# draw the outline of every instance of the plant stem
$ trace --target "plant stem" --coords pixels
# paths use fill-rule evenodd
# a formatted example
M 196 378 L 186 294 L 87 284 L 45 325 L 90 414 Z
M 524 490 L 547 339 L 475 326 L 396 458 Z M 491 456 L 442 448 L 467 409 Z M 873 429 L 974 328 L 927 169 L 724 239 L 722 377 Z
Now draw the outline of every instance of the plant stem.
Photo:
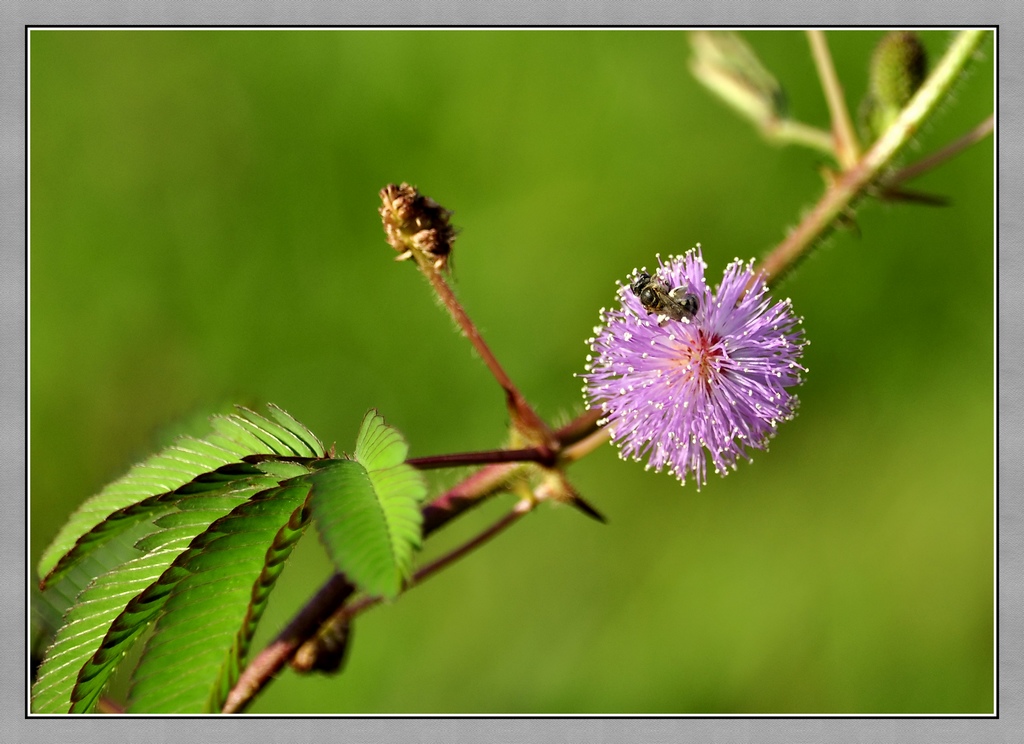
M 932 154 L 911 165 L 901 169 L 885 180 L 885 187 L 891 188 L 917 177 L 945 162 L 990 134 L 994 128 L 994 117 L 990 115 L 973 129 L 961 137 Z
M 859 156 L 859 147 L 822 32 L 807 32 L 832 116 L 835 152 L 843 170 L 801 224 L 765 258 L 760 267 L 768 279 L 778 279 L 833 227 L 837 219 L 875 180 L 938 105 L 984 37 L 985 30 L 961 31 L 926 82 L 889 128 L 863 156 Z M 609 437 L 607 431 L 596 426 L 603 413 L 593 408 L 554 434 L 530 407 L 491 352 L 438 271 L 424 268 L 424 273 L 459 327 L 463 330 L 505 392 L 514 423 L 527 438 L 539 440 L 539 447 L 410 459 L 409 463 L 422 468 L 489 463 L 423 508 L 425 537 L 490 495 L 504 489 L 511 480 L 526 472 L 528 461 L 544 464 L 570 463 L 592 451 Z M 223 712 L 242 712 L 299 648 L 314 637 L 328 618 L 350 618 L 376 604 L 380 599 L 366 598 L 346 608 L 345 603 L 356 590 L 342 574 L 334 574 L 293 619 L 280 635 L 250 663 L 229 695 Z M 409 588 L 439 571 L 517 522 L 532 506 L 532 501 L 523 501 L 507 515 L 458 548 L 416 572 Z M 928 170 L 990 133 L 993 125 L 991 117 L 968 134 L 928 158 L 896 174 L 904 181 Z M 787 137 L 828 152 L 834 150 L 820 130 L 790 122 Z
M 423 508 L 424 523 L 423 528 L 425 537 L 458 515 L 481 502 L 487 497 L 504 489 L 508 483 L 527 472 L 527 466 L 521 463 L 509 463 L 488 465 L 469 476 Z M 590 409 L 555 432 L 561 453 L 559 460 L 563 459 L 572 446 L 587 440 L 602 430 L 597 423 L 604 414 L 598 409 Z
M 455 322 L 471 342 L 483 361 L 505 392 L 510 415 L 514 424 L 527 440 L 552 449 L 557 449 L 557 441 L 546 424 L 535 412 L 501 366 L 483 339 L 480 333 L 459 302 L 441 273 L 432 266 L 420 264 L 420 267 Z
M 568 464 L 577 461 L 596 449 L 601 445 L 610 440 L 611 436 L 611 432 L 608 427 L 600 427 L 585 438 L 563 449 L 559 461 L 564 464 Z
M 323 623 L 340 609 L 356 590 L 342 573 L 333 575 L 296 615 L 282 632 L 249 663 L 230 692 L 222 711 L 226 713 L 243 712 L 305 642 L 316 636 Z M 505 489 L 509 482 L 525 473 L 528 465 L 522 462 L 500 462 L 483 467 L 437 498 L 423 508 L 423 536 L 427 536 L 487 497 Z M 590 441 L 600 431 L 596 422 L 604 415 L 600 410 L 590 409 L 554 433 L 559 449 L 571 453 L 573 444 Z
M 511 526 L 533 509 L 536 502 L 530 499 L 524 499 L 516 503 L 513 509 L 486 529 L 466 542 L 422 567 L 414 573 L 403 590 L 403 594 L 481 546 Z M 322 635 L 329 634 L 346 629 L 353 618 L 365 611 L 381 603 L 384 599 L 379 596 L 366 596 L 349 604 L 341 606 L 319 629 L 317 635 L 310 639 L 297 650 L 292 661 L 292 667 L 300 672 L 309 672 L 315 667 L 316 659 L 320 652 L 320 639 Z
M 851 167 L 859 158 L 859 145 L 841 86 L 837 77 L 824 33 L 819 30 L 808 30 L 807 33 L 813 56 L 819 75 L 830 112 L 835 154 L 843 170 Z
M 809 249 L 825 236 L 856 199 L 860 198 L 897 154 L 910 140 L 924 121 L 937 107 L 961 73 L 987 32 L 983 30 L 968 30 L 958 34 L 932 73 L 891 125 L 856 163 L 835 178 L 819 201 L 796 228 L 763 260 L 758 268 L 764 275 L 766 281 L 777 281 L 796 265 Z
M 408 458 L 405 463 L 419 469 L 424 470 L 510 462 L 533 462 L 541 464 L 547 467 L 554 467 L 556 460 L 554 454 L 550 449 L 542 447 L 531 447 L 533 448 L 497 450 L 442 455 L 417 458 Z
M 221 711 L 225 713 L 243 713 L 254 699 L 296 653 L 301 646 L 316 635 L 323 624 L 342 607 L 355 591 L 355 587 L 342 573 L 335 573 L 289 623 L 283 631 L 246 666 L 230 693 Z M 500 490 L 525 465 L 502 463 L 484 467 L 424 507 L 423 533 L 425 537 L 471 507 L 481 502 L 484 497 Z
M 355 591 L 343 574 L 334 574 L 275 639 L 256 657 L 246 667 L 230 692 L 222 709 L 222 713 L 239 713 L 244 711 L 262 689 L 271 681 L 298 649 L 316 630 L 322 622 L 327 617 Z
M 123 715 L 126 711 L 122 705 L 103 695 L 99 700 L 97 704 L 97 713 Z
M 562 447 L 573 444 L 580 441 L 599 429 L 598 422 L 606 415 L 604 411 L 598 407 L 590 408 L 573 420 L 556 430 L 555 435 Z
M 835 150 L 834 139 L 831 133 L 816 127 L 797 121 L 789 119 L 778 119 L 764 124 L 763 129 L 764 135 L 773 142 L 787 143 L 805 146 L 819 151 L 830 156 L 835 156 Z

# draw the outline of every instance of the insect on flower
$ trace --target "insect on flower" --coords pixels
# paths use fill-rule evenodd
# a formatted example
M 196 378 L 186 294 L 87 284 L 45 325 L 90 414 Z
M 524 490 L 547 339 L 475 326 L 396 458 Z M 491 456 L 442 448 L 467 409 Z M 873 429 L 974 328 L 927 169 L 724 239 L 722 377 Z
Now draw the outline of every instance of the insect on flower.
M 590 405 L 601 409 L 622 458 L 647 459 L 647 468 L 667 469 L 683 482 L 692 475 L 699 487 L 706 483 L 708 466 L 722 475 L 735 468 L 739 458 L 750 459 L 750 449 L 765 449 L 779 422 L 793 418 L 798 402 L 790 390 L 801 382 L 805 368 L 798 362 L 806 345 L 800 318 L 793 313 L 790 301 L 772 302 L 761 275 L 755 276 L 751 262 L 733 261 L 726 269 L 721 283 L 713 289 L 705 281 L 705 266 L 699 244 L 685 254 L 660 262 L 656 280 L 645 272 L 634 274 L 630 284 L 618 287 L 620 307 L 602 311 L 602 322 L 591 339 L 583 391 Z M 646 318 L 657 312 L 657 324 Z M 666 325 L 667 319 L 687 320 Z
M 646 272 L 641 272 L 630 286 L 631 291 L 637 296 L 648 315 L 657 313 L 660 327 L 669 319 L 679 321 L 685 318 L 692 319 L 696 315 L 699 305 L 699 301 L 696 295 L 688 292 L 681 286 L 670 289 L 663 283 L 654 279 Z

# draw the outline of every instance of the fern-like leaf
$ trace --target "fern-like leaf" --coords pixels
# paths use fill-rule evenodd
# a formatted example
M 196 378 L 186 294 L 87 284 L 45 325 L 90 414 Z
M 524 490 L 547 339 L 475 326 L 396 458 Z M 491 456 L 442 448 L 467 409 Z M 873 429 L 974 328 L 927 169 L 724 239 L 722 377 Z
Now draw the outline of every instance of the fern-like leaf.
M 158 713 L 218 712 L 240 672 L 253 633 L 284 562 L 307 525 L 308 513 L 305 505 L 311 484 L 297 477 L 273 489 L 262 492 L 210 526 L 176 562 L 154 594 L 164 596 L 163 609 L 133 679 L 130 709 L 137 712 Z
M 264 474 L 262 468 L 245 463 L 230 463 L 210 472 L 201 474 L 187 483 L 172 491 L 155 495 L 121 509 L 116 510 L 80 537 L 72 547 L 41 582 L 41 589 L 62 578 L 85 558 L 117 536 L 147 520 L 151 521 L 175 509 L 177 503 L 184 498 L 194 498 L 200 495 L 208 495 L 217 500 L 227 487 L 247 478 Z
M 173 506 L 174 522 L 162 530 L 158 520 L 154 532 L 134 545 L 145 554 L 119 565 L 96 579 L 84 589 L 68 612 L 53 642 L 47 651 L 33 690 L 33 710 L 38 713 L 67 713 L 71 708 L 71 693 L 79 679 L 79 672 L 100 647 L 112 624 L 132 601 L 157 580 L 180 553 L 185 550 L 194 537 L 202 532 L 214 521 L 265 488 L 275 485 L 277 481 L 257 471 L 258 475 L 237 478 L 220 486 L 219 490 L 202 491 L 183 496 Z M 132 634 L 118 648 L 118 652 L 106 658 L 107 667 L 88 674 L 93 684 L 85 684 L 77 710 L 90 712 L 116 663 L 127 649 Z M 140 617 L 137 626 L 122 624 L 121 632 L 142 630 L 150 617 Z
M 126 475 L 106 487 L 76 510 L 44 553 L 37 568 L 45 585 L 59 579 L 78 561 L 112 537 L 144 519 L 151 519 L 166 509 L 167 499 L 162 497 L 203 475 L 253 454 L 312 457 L 323 457 L 325 448 L 312 433 L 279 407 L 269 405 L 270 419 L 240 407 L 239 414 L 213 417 L 214 432 L 202 440 L 187 436 L 177 439 L 170 447 L 132 467 Z
M 353 459 L 326 459 L 322 442 L 283 410 L 270 406 L 267 416 L 240 408 L 237 414 L 212 418 L 213 432 L 202 439 L 184 438 L 134 468 L 78 510 L 44 555 L 39 572 L 55 581 L 117 535 L 129 536 L 138 552 L 92 581 L 76 599 L 44 660 L 32 695 L 36 712 L 92 712 L 116 665 L 148 626 L 156 624 L 132 681 L 130 709 L 149 712 L 209 712 L 219 710 L 239 675 L 253 635 L 282 566 L 313 515 L 327 549 L 340 570 L 365 592 L 393 597 L 401 590 L 422 537 L 421 503 L 427 491 L 421 474 L 404 463 L 408 449 L 403 437 L 372 410 L 362 421 Z
M 422 527 L 420 504 L 427 492 L 421 473 L 404 463 L 408 448 L 400 433 L 385 424 L 377 411 L 370 411 L 363 420 L 357 440 L 354 460 L 329 460 L 318 463 L 309 478 L 313 485 L 310 506 L 322 540 L 338 569 L 363 590 L 371 594 L 393 597 L 398 594 L 410 572 L 414 551 L 421 545 Z

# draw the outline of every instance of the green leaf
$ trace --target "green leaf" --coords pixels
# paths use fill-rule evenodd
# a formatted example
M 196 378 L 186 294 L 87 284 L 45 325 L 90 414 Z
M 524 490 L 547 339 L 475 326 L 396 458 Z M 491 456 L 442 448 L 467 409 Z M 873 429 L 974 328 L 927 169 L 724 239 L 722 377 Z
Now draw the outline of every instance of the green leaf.
M 216 502 L 225 487 L 251 477 L 263 474 L 264 468 L 243 463 L 231 463 L 211 472 L 201 474 L 189 482 L 172 491 L 156 495 L 114 511 L 78 539 L 72 547 L 59 561 L 41 583 L 44 588 L 65 576 L 67 572 L 115 537 L 146 520 L 151 520 L 174 509 L 176 503 L 185 497 L 205 493 L 212 494 Z
M 279 407 L 268 406 L 272 420 L 240 407 L 240 415 L 212 417 L 214 432 L 202 439 L 184 436 L 159 453 L 132 467 L 126 475 L 107 486 L 73 513 L 41 558 L 38 569 L 44 585 L 58 579 L 79 560 L 115 535 L 144 519 L 151 518 L 166 508 L 163 496 L 209 472 L 253 454 L 273 454 L 285 456 L 322 457 L 325 449 L 315 436 Z
M 125 611 L 126 607 L 158 579 L 179 554 L 186 549 L 194 537 L 204 531 L 212 522 L 276 481 L 260 474 L 220 484 L 219 489 L 183 496 L 170 507 L 178 518 L 174 526 L 154 532 L 136 543 L 137 548 L 147 553 L 127 561 L 95 579 L 83 590 L 65 616 L 63 624 L 46 654 L 33 689 L 33 710 L 38 713 L 67 713 L 71 707 L 71 693 L 78 680 L 80 670 L 93 657 L 114 621 Z M 80 711 L 91 711 L 106 681 L 130 643 L 150 619 L 150 615 L 136 617 L 137 625 L 121 622 L 122 642 L 107 659 L 108 667 L 91 672 L 92 684 L 83 687 Z
M 218 448 L 214 454 L 209 447 L 199 448 L 190 445 L 197 440 L 183 436 L 172 446 L 132 467 L 126 475 L 102 489 L 100 493 L 85 502 L 74 512 L 44 553 L 39 563 L 38 572 L 49 582 L 55 580 L 73 565 L 73 561 L 66 561 L 59 572 L 53 571 L 62 557 L 73 549 L 79 540 L 107 518 L 113 516 L 109 537 L 133 523 L 132 515 L 116 513 L 155 495 L 171 491 L 199 475 L 239 459 L 237 452 Z M 153 504 L 141 508 L 135 516 L 142 517 Z M 83 546 L 78 558 L 87 554 L 89 546 Z M 103 540 L 95 540 L 95 546 L 99 545 Z
M 408 446 L 399 432 L 386 424 L 381 416 L 375 410 L 371 410 L 364 417 L 357 438 L 354 458 L 369 470 L 379 470 L 392 467 L 403 463 L 408 453 Z
M 119 614 L 103 615 L 108 627 L 101 644 L 86 649 L 86 660 L 77 675 L 78 679 L 71 693 L 71 712 L 92 712 L 101 693 L 119 661 L 145 628 L 160 615 L 171 591 L 189 572 L 180 564 L 204 549 L 216 533 L 216 527 L 242 507 L 276 489 L 279 478 L 263 475 L 249 480 L 244 489 L 237 490 L 238 500 L 215 511 L 208 494 L 199 494 L 180 503 L 180 514 L 163 517 L 156 522 L 167 522 L 167 538 L 173 538 L 190 529 L 190 542 L 176 544 L 177 549 L 162 561 L 164 571 L 140 593 L 129 596 L 125 593 Z M 291 477 L 307 472 L 306 467 L 298 464 L 277 463 L 282 467 L 288 466 Z
M 271 414 L 278 421 L 273 421 L 253 411 L 239 407 L 245 418 L 243 420 L 245 426 L 256 434 L 279 454 L 291 454 L 304 457 L 320 457 L 324 455 L 324 448 L 318 439 L 285 412 L 277 407 L 269 406 Z
M 310 431 L 287 412 L 272 403 L 267 403 L 268 412 L 273 419 L 295 437 L 303 442 L 308 451 L 314 456 L 319 457 L 325 456 L 326 450 L 321 441 Z
M 419 506 L 426 494 L 426 485 L 419 471 L 403 463 L 408 449 L 401 435 L 386 424 L 376 411 L 370 411 L 363 420 L 357 440 L 354 460 L 329 460 L 316 464 L 314 472 L 308 478 L 313 484 L 310 506 L 323 542 L 336 566 L 354 583 L 368 593 L 390 597 L 397 595 L 410 572 L 414 551 L 420 546 L 422 537 L 422 517 Z
M 280 486 L 260 493 L 211 525 L 208 531 L 198 537 L 154 588 L 154 595 L 163 596 L 163 608 L 133 680 L 130 708 L 133 712 L 162 713 L 219 712 L 238 676 L 252 637 L 283 564 L 307 525 L 308 515 L 305 505 L 311 486 L 304 478 L 295 478 Z
M 201 440 L 182 436 L 170 447 L 133 468 L 125 477 L 107 487 L 76 512 L 49 549 L 40 566 L 51 583 L 61 579 L 87 558 L 92 564 L 99 548 L 116 536 L 131 536 L 135 549 L 125 546 L 112 568 L 105 566 L 76 598 L 42 663 L 33 692 L 33 707 L 38 712 L 91 712 L 116 665 L 137 637 L 161 612 L 170 587 L 184 575 L 173 562 L 188 548 L 195 552 L 210 541 L 203 536 L 212 524 L 257 494 L 277 487 L 280 482 L 309 472 L 307 466 L 298 463 L 267 460 L 250 464 L 241 460 L 251 455 L 315 458 L 324 456 L 324 448 L 317 438 L 283 410 L 269 406 L 270 419 L 242 408 L 237 415 L 213 417 L 213 432 Z M 269 591 L 264 587 L 250 614 L 249 633 L 255 627 Z M 276 576 L 272 565 L 266 576 Z

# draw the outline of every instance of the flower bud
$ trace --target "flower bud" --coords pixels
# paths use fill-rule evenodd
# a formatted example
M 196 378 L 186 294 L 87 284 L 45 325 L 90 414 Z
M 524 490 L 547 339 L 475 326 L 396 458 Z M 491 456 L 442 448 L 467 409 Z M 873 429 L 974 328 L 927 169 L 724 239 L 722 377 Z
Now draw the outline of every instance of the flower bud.
M 456 234 L 449 221 L 452 214 L 428 197 L 422 195 L 413 187 L 406 183 L 399 185 L 390 184 L 380 191 L 382 206 L 379 210 L 388 242 L 399 254 L 396 260 L 414 258 L 425 268 L 430 265 L 435 270 L 442 270 L 446 268 L 451 255 L 452 247 Z
M 927 73 L 927 58 L 926 51 L 915 33 L 906 31 L 888 33 L 876 47 L 871 59 L 869 90 L 861 105 L 860 114 L 862 132 L 867 140 L 873 141 L 889 127 L 923 82 Z
M 738 35 L 732 32 L 700 30 L 690 33 L 692 51 L 691 70 L 696 78 L 728 104 L 761 127 L 787 117 L 787 105 L 785 92 L 771 73 L 767 70 L 747 43 Z

